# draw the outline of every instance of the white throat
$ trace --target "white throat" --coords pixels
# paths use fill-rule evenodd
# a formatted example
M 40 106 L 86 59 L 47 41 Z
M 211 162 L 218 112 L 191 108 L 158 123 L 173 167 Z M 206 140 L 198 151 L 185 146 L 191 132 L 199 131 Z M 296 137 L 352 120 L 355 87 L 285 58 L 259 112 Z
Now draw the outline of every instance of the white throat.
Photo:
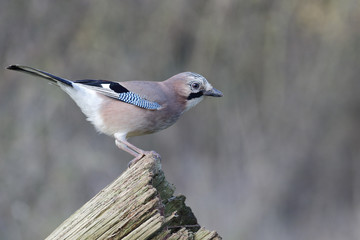
M 204 97 L 202 96 L 200 97 L 191 99 L 187 101 L 186 106 L 184 112 L 188 111 L 190 109 L 195 106 L 202 101 Z

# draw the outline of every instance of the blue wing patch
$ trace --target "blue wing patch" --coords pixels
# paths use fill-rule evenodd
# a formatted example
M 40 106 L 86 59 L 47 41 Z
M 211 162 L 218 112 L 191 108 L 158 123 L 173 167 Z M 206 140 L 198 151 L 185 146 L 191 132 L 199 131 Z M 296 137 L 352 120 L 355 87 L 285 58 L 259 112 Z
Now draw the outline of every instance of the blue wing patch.
M 152 110 L 157 110 L 161 108 L 161 107 L 158 103 L 149 101 L 132 92 L 125 92 L 119 94 L 118 100 L 131 104 L 137 106 L 141 108 Z

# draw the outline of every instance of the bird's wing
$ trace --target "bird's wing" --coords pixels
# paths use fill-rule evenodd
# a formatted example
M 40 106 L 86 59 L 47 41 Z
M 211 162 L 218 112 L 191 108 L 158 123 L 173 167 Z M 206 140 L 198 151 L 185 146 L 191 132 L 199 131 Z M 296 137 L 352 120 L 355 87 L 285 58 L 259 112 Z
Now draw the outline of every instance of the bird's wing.
M 157 110 L 161 108 L 161 105 L 156 102 L 150 101 L 134 92 L 131 92 L 119 83 L 117 82 L 102 80 L 90 80 L 87 79 L 83 80 L 78 80 L 74 82 L 82 85 L 99 93 L 114 99 L 134 105 L 144 109 L 153 110 Z

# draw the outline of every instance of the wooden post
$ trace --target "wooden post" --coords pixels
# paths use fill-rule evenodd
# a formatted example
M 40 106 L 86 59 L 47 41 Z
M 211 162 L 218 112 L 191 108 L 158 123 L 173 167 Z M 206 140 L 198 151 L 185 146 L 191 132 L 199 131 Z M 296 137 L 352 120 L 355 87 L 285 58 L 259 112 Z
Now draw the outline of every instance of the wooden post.
M 204 239 L 222 239 L 216 232 L 201 228 L 190 208 L 185 205 L 185 195 L 173 196 L 175 187 L 166 181 L 163 171 L 161 169 L 160 158 L 155 154 L 148 154 L 126 171 L 112 183 L 102 190 L 53 231 L 46 239 L 48 240 L 61 239 L 193 239 L 197 240 Z

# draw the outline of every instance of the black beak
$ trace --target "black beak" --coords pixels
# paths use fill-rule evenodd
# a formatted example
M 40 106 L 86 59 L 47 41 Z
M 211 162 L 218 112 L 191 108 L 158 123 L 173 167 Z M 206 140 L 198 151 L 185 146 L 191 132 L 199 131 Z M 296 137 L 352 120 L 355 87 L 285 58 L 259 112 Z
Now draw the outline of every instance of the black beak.
M 210 89 L 212 90 L 205 91 L 204 90 L 203 95 L 208 96 L 218 97 L 222 97 L 223 95 L 224 94 L 220 91 L 214 88 Z

